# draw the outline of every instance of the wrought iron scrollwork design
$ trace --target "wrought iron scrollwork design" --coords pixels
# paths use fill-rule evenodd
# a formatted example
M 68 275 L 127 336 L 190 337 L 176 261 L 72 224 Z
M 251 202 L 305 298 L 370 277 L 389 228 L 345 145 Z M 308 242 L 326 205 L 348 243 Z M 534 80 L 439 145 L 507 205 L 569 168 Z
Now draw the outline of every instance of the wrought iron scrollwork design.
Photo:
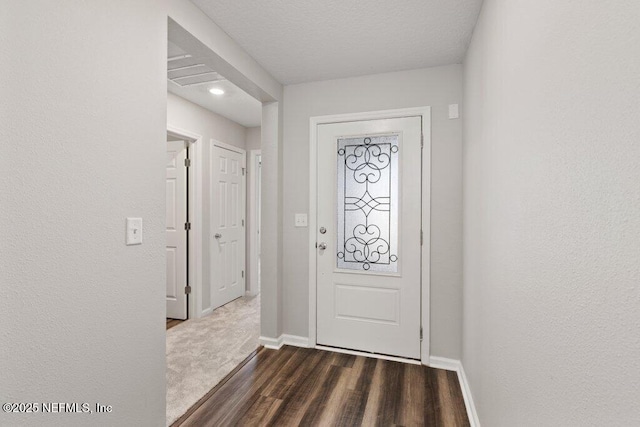
M 343 168 L 344 190 L 344 224 L 343 241 L 339 246 L 342 250 L 337 253 L 338 259 L 346 263 L 358 263 L 363 270 L 368 270 L 374 265 L 396 263 L 399 257 L 391 251 L 390 237 L 391 227 L 390 221 L 391 201 L 391 183 L 380 185 L 381 179 L 391 180 L 392 156 L 398 154 L 397 135 L 395 139 L 377 137 L 373 143 L 371 137 L 362 138 L 360 143 L 338 144 L 338 166 Z M 385 213 L 388 223 L 384 230 L 371 220 L 372 213 Z M 352 180 L 349 186 L 352 194 L 347 194 L 347 180 Z M 380 188 L 388 188 L 387 194 L 380 194 Z M 377 183 L 377 191 L 372 194 L 371 187 Z M 349 229 L 346 229 L 347 218 L 351 218 Z M 358 190 L 357 196 L 352 195 Z M 382 217 L 377 215 L 378 221 Z

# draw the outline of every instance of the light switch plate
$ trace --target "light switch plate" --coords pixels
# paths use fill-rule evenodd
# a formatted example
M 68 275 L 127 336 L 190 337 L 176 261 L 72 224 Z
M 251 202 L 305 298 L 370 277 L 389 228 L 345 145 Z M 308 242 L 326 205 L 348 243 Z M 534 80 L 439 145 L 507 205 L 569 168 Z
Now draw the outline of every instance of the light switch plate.
M 459 117 L 459 105 L 457 104 L 450 104 L 449 107 L 449 111 L 448 115 L 449 119 L 458 119 Z
M 308 225 L 308 217 L 306 213 L 298 213 L 296 214 L 295 215 L 295 227 L 307 227 Z
M 126 225 L 126 245 L 138 245 L 142 244 L 142 218 L 127 218 Z

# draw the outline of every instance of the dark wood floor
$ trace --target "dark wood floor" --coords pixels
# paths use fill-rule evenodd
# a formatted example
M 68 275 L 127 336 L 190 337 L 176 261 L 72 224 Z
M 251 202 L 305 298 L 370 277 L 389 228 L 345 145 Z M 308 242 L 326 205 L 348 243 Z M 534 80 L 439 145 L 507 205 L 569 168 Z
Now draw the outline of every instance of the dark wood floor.
M 183 322 L 185 320 L 173 319 L 167 318 L 166 321 L 166 330 L 168 330 L 173 327 Z
M 469 426 L 463 399 L 456 373 L 422 366 L 317 350 L 284 346 L 280 351 L 260 349 L 247 359 L 173 425 L 176 426 L 347 426 Z

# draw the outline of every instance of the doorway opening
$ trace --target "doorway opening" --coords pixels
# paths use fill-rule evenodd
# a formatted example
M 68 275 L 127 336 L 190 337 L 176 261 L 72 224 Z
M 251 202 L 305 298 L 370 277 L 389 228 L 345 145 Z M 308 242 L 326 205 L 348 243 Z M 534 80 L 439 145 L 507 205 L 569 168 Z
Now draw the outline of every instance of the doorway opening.
M 167 329 L 167 426 L 177 422 L 208 392 L 238 364 L 259 347 L 261 316 L 260 271 L 252 262 L 254 253 L 259 256 L 260 198 L 262 182 L 260 161 L 256 169 L 254 153 L 261 151 L 262 103 L 225 77 L 224 72 L 215 66 L 215 55 L 190 33 L 169 18 L 167 76 L 167 134 L 176 141 L 168 141 L 168 166 L 185 165 L 186 204 L 184 226 L 181 234 L 186 241 L 186 266 L 183 272 L 177 272 L 180 266 L 172 257 L 179 252 L 167 236 L 167 318 L 188 319 Z M 167 227 L 179 228 L 182 212 L 170 201 L 182 198 L 178 179 L 167 185 Z M 183 309 L 185 313 L 172 311 L 172 307 Z
M 195 141 L 187 136 L 167 129 L 166 194 L 166 308 L 167 330 L 189 318 L 189 295 L 192 289 L 189 283 L 189 237 L 191 226 L 189 216 L 189 191 L 190 145 Z

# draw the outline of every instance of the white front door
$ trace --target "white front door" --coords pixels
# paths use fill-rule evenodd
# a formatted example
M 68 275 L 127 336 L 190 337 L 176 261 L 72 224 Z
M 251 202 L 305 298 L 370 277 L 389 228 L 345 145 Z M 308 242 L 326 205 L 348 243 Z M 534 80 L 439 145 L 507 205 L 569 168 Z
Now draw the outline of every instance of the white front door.
M 245 153 L 214 145 L 212 150 L 211 165 L 211 237 L 210 241 L 211 261 L 211 287 L 212 308 L 215 309 L 245 294 L 245 279 L 244 275 L 245 257 L 245 175 Z
M 318 141 L 317 258 L 317 344 L 416 359 L 420 359 L 421 295 L 421 117 L 400 118 L 321 124 L 317 128 Z
M 187 220 L 186 208 L 187 202 L 187 170 L 185 164 L 187 150 L 184 141 L 169 141 L 167 149 L 166 180 L 166 293 L 167 317 L 177 319 L 187 319 L 187 297 L 185 291 L 187 276 L 187 232 L 184 227 Z

